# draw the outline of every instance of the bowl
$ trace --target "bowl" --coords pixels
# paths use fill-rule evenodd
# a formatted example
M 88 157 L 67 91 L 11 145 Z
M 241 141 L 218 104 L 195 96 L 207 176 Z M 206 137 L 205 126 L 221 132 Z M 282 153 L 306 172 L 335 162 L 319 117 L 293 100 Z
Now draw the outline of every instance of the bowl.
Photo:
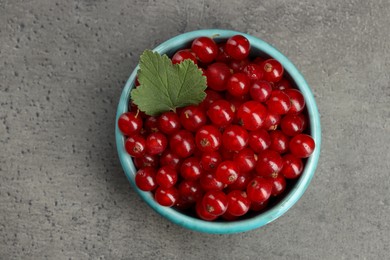
M 132 186 L 145 202 L 159 214 L 174 223 L 191 230 L 208 233 L 221 234 L 237 233 L 252 230 L 268 224 L 282 215 L 294 205 L 301 197 L 307 188 L 315 172 L 320 154 L 321 138 L 321 129 L 318 109 L 310 88 L 304 78 L 291 61 L 276 49 L 267 43 L 260 39 L 250 35 L 236 31 L 217 29 L 205 29 L 184 33 L 174 37 L 164 42 L 155 48 L 154 51 L 171 56 L 178 50 L 187 47 L 196 37 L 205 36 L 213 37 L 217 42 L 238 34 L 245 36 L 250 41 L 251 47 L 251 55 L 268 56 L 278 60 L 284 67 L 285 72 L 304 96 L 306 103 L 306 107 L 309 120 L 309 131 L 316 144 L 315 152 L 307 159 L 304 170 L 294 185 L 282 199 L 265 212 L 258 214 L 246 219 L 227 222 L 209 222 L 185 214 L 175 209 L 161 206 L 156 202 L 150 192 L 144 192 L 137 188 L 135 184 L 135 177 L 136 169 L 131 157 L 127 153 L 124 146 L 125 138 L 118 128 L 117 123 L 119 116 L 123 113 L 128 111 L 128 104 L 130 96 L 130 91 L 134 87 L 138 66 L 134 69 L 126 83 L 121 95 L 116 116 L 116 125 L 115 132 L 116 142 L 119 158 L 124 171 Z

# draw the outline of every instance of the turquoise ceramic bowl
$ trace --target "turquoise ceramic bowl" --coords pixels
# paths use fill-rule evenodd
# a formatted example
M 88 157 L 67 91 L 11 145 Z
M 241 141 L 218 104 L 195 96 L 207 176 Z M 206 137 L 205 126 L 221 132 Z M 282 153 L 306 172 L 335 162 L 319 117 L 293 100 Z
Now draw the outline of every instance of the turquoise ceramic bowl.
M 276 49 L 260 39 L 250 35 L 236 31 L 215 29 L 208 29 L 184 33 L 170 39 L 156 47 L 154 51 L 171 55 L 179 49 L 185 48 L 196 38 L 202 36 L 213 36 L 216 41 L 229 38 L 234 35 L 239 34 L 244 35 L 250 41 L 252 54 L 269 56 L 275 58 L 284 66 L 285 70 L 296 85 L 303 94 L 305 98 L 310 124 L 310 134 L 314 138 L 316 145 L 315 151 L 307 161 L 304 171 L 292 189 L 286 195 L 282 200 L 268 210 L 260 214 L 248 219 L 229 222 L 208 222 L 184 214 L 174 209 L 161 206 L 156 203 L 150 192 L 145 192 L 140 190 L 136 187 L 134 178 L 136 171 L 135 167 L 131 158 L 126 152 L 124 146 L 124 137 L 121 133 L 116 124 L 115 134 L 117 148 L 121 164 L 128 179 L 137 192 L 148 205 L 161 215 L 174 223 L 189 229 L 201 232 L 221 234 L 235 233 L 247 231 L 266 225 L 281 216 L 295 204 L 301 197 L 307 188 L 315 172 L 320 154 L 321 138 L 321 131 L 319 114 L 315 100 L 309 87 L 304 78 L 291 61 Z M 128 104 L 130 96 L 130 92 L 134 85 L 138 66 L 137 66 L 129 77 L 121 95 L 117 111 L 116 122 L 121 114 L 128 111 Z

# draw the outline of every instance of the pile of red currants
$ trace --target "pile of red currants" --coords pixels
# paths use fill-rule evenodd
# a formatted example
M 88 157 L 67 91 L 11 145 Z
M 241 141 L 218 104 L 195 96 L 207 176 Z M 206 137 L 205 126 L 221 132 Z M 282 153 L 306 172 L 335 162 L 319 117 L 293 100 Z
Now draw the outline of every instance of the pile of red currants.
M 250 43 L 243 35 L 235 35 L 224 42 L 217 44 L 212 38 L 200 37 L 194 40 L 190 49 L 179 50 L 171 59 L 174 64 L 189 58 L 198 65 L 207 79 L 206 97 L 200 104 L 179 108 L 174 112 L 165 112 L 156 117 L 145 115 L 131 103 L 131 111 L 121 115 L 118 121 L 118 127 L 126 137 L 125 146 L 126 150 L 133 158 L 137 171 L 135 181 L 139 189 L 153 192 L 155 200 L 162 206 L 193 210 L 200 219 L 211 221 L 221 217 L 226 220 L 234 220 L 250 211 L 264 211 L 271 197 L 282 195 L 290 179 L 299 178 L 304 168 L 304 159 L 310 156 L 315 148 L 315 143 L 311 136 L 304 133 L 308 125 L 308 119 L 304 112 L 305 101 L 301 92 L 293 87 L 290 81 L 285 77 L 282 65 L 276 59 L 265 59 L 261 57 L 249 58 L 250 50 Z

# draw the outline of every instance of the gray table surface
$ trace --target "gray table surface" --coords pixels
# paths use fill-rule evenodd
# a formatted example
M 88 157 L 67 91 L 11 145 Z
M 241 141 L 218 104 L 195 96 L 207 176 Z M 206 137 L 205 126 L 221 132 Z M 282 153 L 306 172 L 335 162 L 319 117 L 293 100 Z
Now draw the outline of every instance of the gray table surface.
M 222 1 L 120 1 L 0 0 L 0 259 L 240 259 L 385 259 L 390 250 L 390 201 L 389 192 L 390 152 L 390 34 L 390 1 L 318 1 Z M 302 199 L 280 219 L 258 230 L 236 235 L 211 235 L 192 232 L 172 224 L 152 211 L 132 190 L 120 166 L 115 147 L 113 132 L 116 107 L 124 83 L 137 62 L 141 52 L 175 35 L 200 28 L 227 28 L 249 33 L 267 41 L 285 53 L 301 71 L 311 86 L 318 103 L 323 130 L 323 148 L 316 175 Z

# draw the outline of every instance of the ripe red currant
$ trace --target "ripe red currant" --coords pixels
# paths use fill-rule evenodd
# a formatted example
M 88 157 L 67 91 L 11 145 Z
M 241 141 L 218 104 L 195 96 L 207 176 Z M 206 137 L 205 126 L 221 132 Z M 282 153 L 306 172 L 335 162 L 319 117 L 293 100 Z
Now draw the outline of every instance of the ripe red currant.
M 168 141 L 165 135 L 159 132 L 155 132 L 157 133 L 151 133 L 146 139 L 146 152 L 149 154 L 153 155 L 162 153 L 166 148 L 168 144 Z
M 222 138 L 223 145 L 226 149 L 234 151 L 239 151 L 243 149 L 247 146 L 248 142 L 249 136 L 248 132 L 243 128 L 239 126 L 235 125 L 231 125 L 227 127 L 226 128 L 223 133 Z
M 300 158 L 306 158 L 310 156 L 314 151 L 315 147 L 315 143 L 312 137 L 308 135 L 304 134 L 298 134 L 291 139 L 289 145 L 291 153 L 296 156 Z
M 245 214 L 249 211 L 250 205 L 251 204 L 245 191 L 237 190 L 232 190 L 227 196 L 228 200 L 228 204 L 227 213 L 228 213 L 234 216 L 241 216 Z
M 143 123 L 141 116 L 133 112 L 126 112 L 119 117 L 118 122 L 118 127 L 123 134 L 129 136 L 135 134 L 140 133 L 141 129 L 142 129 Z
M 281 118 L 282 117 L 278 114 L 269 110 L 267 111 L 267 115 L 264 121 L 262 128 L 266 130 L 273 130 L 277 129 L 278 126 L 280 122 Z
M 135 176 L 135 182 L 138 188 L 144 191 L 150 191 L 154 190 L 157 186 L 157 184 L 155 178 L 156 172 L 154 168 L 150 167 L 146 167 L 138 170 Z
M 247 187 L 246 191 L 248 197 L 251 202 L 259 203 L 263 203 L 268 200 L 271 195 L 272 189 L 272 183 L 268 180 L 262 177 L 255 177 L 255 178 L 251 180 Z
M 192 203 L 197 201 L 202 198 L 203 192 L 203 191 L 198 181 L 184 180 L 179 184 L 178 188 L 179 192 L 181 198 L 186 201 Z
M 219 62 L 227 63 L 230 59 L 230 56 L 226 53 L 225 44 L 226 43 L 222 43 L 218 44 L 218 54 L 216 58 L 216 61 Z
M 184 158 L 188 157 L 194 153 L 195 149 L 195 142 L 192 133 L 187 130 L 181 130 L 175 134 L 171 136 L 170 141 L 170 146 L 171 150 L 175 151 L 175 152 L 179 157 Z
M 281 66 L 280 62 L 274 59 L 269 59 L 265 61 L 264 61 L 262 65 L 262 66 L 264 73 L 264 79 L 270 82 L 276 82 L 280 81 L 283 75 L 284 70 L 282 64 Z
M 276 177 L 268 177 L 267 180 L 269 180 L 271 182 L 272 186 L 272 190 L 271 195 L 273 196 L 277 196 L 281 194 L 285 190 L 286 186 L 286 181 L 282 174 L 281 176 L 280 174 Z
M 158 121 L 157 117 L 151 116 L 147 118 L 144 123 L 145 132 L 149 134 L 150 133 L 154 133 L 159 131 L 158 126 Z
M 283 77 L 280 81 L 274 84 L 274 89 L 280 90 L 284 90 L 291 89 L 292 87 L 290 81 L 284 78 Z
M 198 106 L 189 106 L 187 107 L 186 107 L 181 111 L 180 118 L 181 125 L 186 129 L 190 131 L 194 132 L 202 126 L 206 124 L 207 120 L 205 112 Z
M 303 170 L 303 164 L 302 160 L 294 155 L 290 154 L 287 154 L 283 156 L 284 165 L 280 173 L 282 175 L 286 178 L 289 179 L 294 179 L 300 176 Z
M 185 159 L 182 164 L 180 170 L 181 175 L 184 179 L 189 180 L 194 180 L 198 179 L 201 175 L 203 171 L 202 167 L 201 167 L 199 159 L 195 157 L 190 157 L 186 159 Z
M 228 62 L 228 64 L 229 68 L 233 70 L 234 73 L 242 72 L 242 71 L 246 65 L 248 65 L 250 63 L 249 59 L 245 58 L 247 59 L 239 60 L 232 60 Z
M 304 117 L 300 115 L 288 114 L 284 116 L 281 121 L 281 128 L 283 132 L 283 133 L 289 136 L 294 136 L 301 133 L 304 129 L 304 126 L 306 126 L 304 119 Z
M 183 61 L 187 59 L 191 60 L 196 64 L 197 64 L 197 60 L 195 55 L 194 52 L 189 49 L 184 49 L 186 50 L 180 50 L 174 54 L 174 55 L 172 58 L 172 63 L 175 64 L 181 63 Z
M 232 122 L 234 118 L 234 110 L 233 112 L 234 107 L 228 101 L 224 100 L 218 100 L 212 103 L 207 111 L 207 115 L 214 125 L 224 127 L 222 126 L 226 126 Z
M 152 155 L 146 154 L 144 156 L 136 158 L 133 159 L 136 167 L 138 169 L 146 167 L 150 167 L 157 168 L 159 164 L 159 159 L 156 155 Z
M 255 167 L 257 159 L 257 156 L 252 149 L 248 148 L 244 148 L 244 149 L 240 151 L 236 154 L 234 156 L 234 161 L 240 171 L 240 173 L 252 171 Z
M 289 138 L 282 132 L 278 130 L 273 130 L 275 131 L 270 131 L 269 133 L 271 140 L 271 144 L 269 148 L 270 149 L 275 151 L 279 153 L 280 154 L 286 153 L 288 151 L 289 147 Z
M 253 202 L 251 202 L 250 209 L 251 210 L 257 212 L 259 212 L 265 210 L 268 204 L 269 200 L 267 200 L 267 201 L 259 203 Z
M 281 170 L 283 166 L 283 161 L 280 155 L 280 154 L 275 151 L 271 150 L 268 149 L 258 154 L 258 159 L 256 167 L 256 171 L 258 175 L 266 177 L 275 177 Z
M 254 152 L 259 153 L 267 149 L 268 149 L 271 144 L 271 139 L 268 132 L 266 130 L 262 129 L 258 129 L 258 130 L 250 132 L 249 135 L 249 145 L 252 149 Z
M 125 142 L 125 148 L 128 154 L 132 156 L 133 157 L 141 157 L 145 154 L 146 148 L 146 142 L 144 138 L 141 135 L 137 134 L 135 135 L 133 135 L 127 138 Z
M 155 199 L 160 205 L 168 207 L 171 207 L 175 205 L 178 199 L 179 195 L 179 194 L 176 188 L 172 187 L 167 189 L 162 189 L 164 188 L 158 187 L 154 195 L 155 197 Z
M 270 97 L 267 101 L 266 104 L 268 108 L 268 111 L 273 112 L 280 115 L 286 114 L 289 110 L 291 106 L 291 104 L 289 96 L 282 91 L 278 90 L 273 90 Z
M 263 77 L 264 73 L 261 67 L 261 66 L 258 65 L 253 63 L 250 63 L 243 68 L 242 72 L 246 74 L 250 79 L 250 80 L 254 81 L 257 80 L 261 80 Z
M 208 152 L 217 151 L 219 148 L 221 144 L 221 134 L 218 129 L 218 128 L 212 125 L 205 125 L 200 128 L 196 133 L 195 140 L 197 148 L 203 152 Z
M 206 173 L 201 176 L 199 182 L 201 186 L 204 191 L 218 190 L 222 190 L 224 187 L 225 186 L 221 181 L 217 180 L 214 174 L 209 172 L 210 173 Z
M 270 96 L 272 91 L 272 87 L 270 83 L 266 81 L 262 80 L 257 80 L 253 82 L 250 88 L 250 94 L 253 100 L 255 101 L 262 102 L 266 102 Z
M 235 162 L 231 161 L 222 161 L 217 168 L 215 175 L 216 178 L 223 183 L 228 185 L 234 183 L 237 179 L 239 175 L 239 170 Z
M 173 187 L 176 183 L 178 179 L 177 173 L 172 167 L 168 166 L 163 166 L 157 171 L 156 176 L 156 181 L 157 183 L 160 187 L 165 189 Z
M 199 107 L 206 111 L 214 101 L 222 99 L 222 97 L 220 93 L 209 89 L 206 89 L 206 96 L 204 100 L 199 104 Z
M 202 167 L 205 171 L 214 171 L 222 161 L 222 157 L 221 156 L 217 151 L 212 151 L 214 152 L 208 152 L 202 153 L 200 162 Z
M 202 219 L 208 221 L 212 221 L 219 217 L 218 216 L 211 214 L 203 207 L 203 203 L 200 201 L 196 203 L 195 209 L 198 217 Z
M 179 118 L 177 114 L 173 112 L 164 112 L 158 119 L 158 124 L 160 131 L 168 135 L 178 132 L 181 127 Z
M 221 91 L 226 89 L 226 85 L 227 81 L 231 74 L 229 67 L 224 63 L 218 62 L 217 62 L 208 66 L 206 72 L 207 82 L 207 86 L 212 89 L 217 91 Z
M 227 197 L 224 192 L 220 191 L 208 191 L 204 196 L 202 200 L 202 204 L 205 210 L 209 213 L 218 216 L 224 214 L 227 209 L 228 204 L 228 200 Z
M 239 72 L 232 75 L 227 82 L 227 90 L 232 96 L 236 96 L 237 97 L 242 96 L 248 93 L 250 88 L 250 79 L 246 74 L 242 73 Z
M 252 178 L 252 173 L 248 172 L 241 172 L 237 179 L 234 183 L 230 184 L 227 189 L 231 191 L 234 190 L 245 190 L 249 182 L 250 182 L 253 177 Z
M 234 59 L 239 60 L 245 59 L 249 54 L 250 48 L 250 44 L 247 38 L 241 35 L 235 35 L 228 39 L 226 43 L 226 51 L 228 55 Z
M 182 160 L 181 159 L 177 154 L 172 152 L 172 151 L 167 149 L 167 150 L 164 151 L 160 158 L 160 165 L 163 166 L 169 166 L 177 171 L 180 169 L 181 164 Z
M 267 111 L 265 107 L 260 103 L 256 101 L 249 101 L 244 103 L 243 103 L 239 108 L 237 112 L 237 117 L 241 125 L 246 129 L 251 131 L 259 129 L 262 125 L 267 115 Z
M 303 110 L 305 106 L 305 102 L 304 98 L 302 94 L 299 90 L 293 89 L 288 89 L 284 90 L 284 93 L 288 95 L 290 99 L 291 105 L 290 110 L 289 108 L 288 114 L 295 114 L 299 113 Z
M 209 63 L 216 59 L 216 58 L 218 54 L 218 47 L 214 40 L 208 37 L 199 37 L 192 42 L 192 44 L 191 48 L 201 62 L 205 63 Z

